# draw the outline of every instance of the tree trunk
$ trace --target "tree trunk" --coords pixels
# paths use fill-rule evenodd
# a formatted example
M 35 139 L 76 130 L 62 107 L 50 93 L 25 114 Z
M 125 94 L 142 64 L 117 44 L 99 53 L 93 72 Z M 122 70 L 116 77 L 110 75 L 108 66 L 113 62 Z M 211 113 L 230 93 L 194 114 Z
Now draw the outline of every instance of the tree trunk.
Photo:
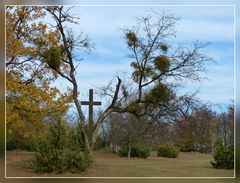
M 129 139 L 128 146 L 128 153 L 127 157 L 130 158 L 131 156 L 131 144 Z

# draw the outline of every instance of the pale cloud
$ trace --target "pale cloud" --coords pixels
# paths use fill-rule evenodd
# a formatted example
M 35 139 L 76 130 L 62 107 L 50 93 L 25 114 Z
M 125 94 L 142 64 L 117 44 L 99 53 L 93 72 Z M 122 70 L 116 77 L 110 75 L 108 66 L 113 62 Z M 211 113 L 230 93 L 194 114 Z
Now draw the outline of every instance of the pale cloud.
M 177 40 L 182 41 L 187 41 L 197 40 L 215 42 L 233 42 L 234 36 L 234 26 L 233 22 L 210 21 L 206 20 L 201 20 L 197 21 L 189 19 L 187 20 L 182 20 L 180 24 L 178 25 L 176 29 L 178 30 L 177 36 Z
M 110 7 L 87 7 L 89 6 L 83 7 L 80 6 L 75 8 L 76 13 L 81 17 L 79 26 L 74 26 L 74 29 L 77 33 L 80 29 L 87 33 L 94 38 L 99 37 L 104 37 L 119 38 L 123 35 L 119 28 L 130 27 L 136 23 L 135 18 L 141 15 L 147 14 L 150 9 L 160 10 L 164 10 L 173 13 L 176 17 L 180 17 L 181 19 L 176 27 L 178 39 L 181 40 L 189 40 L 198 39 L 210 41 L 233 41 L 233 7 L 219 7 L 209 6 L 211 7 L 187 6 L 188 7 L 183 6 L 179 7 L 180 6 L 159 6 L 133 7 L 121 7 L 123 6 L 117 7 L 116 6 Z

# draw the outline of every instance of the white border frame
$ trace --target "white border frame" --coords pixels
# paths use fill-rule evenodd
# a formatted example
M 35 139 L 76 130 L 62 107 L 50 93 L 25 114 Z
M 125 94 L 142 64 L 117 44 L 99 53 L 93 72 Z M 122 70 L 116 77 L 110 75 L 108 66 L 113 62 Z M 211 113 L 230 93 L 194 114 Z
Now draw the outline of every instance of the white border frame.
M 7 168 L 6 147 L 6 66 L 4 67 L 5 75 L 5 179 L 153 179 L 151 180 L 158 179 L 210 179 L 235 179 L 236 177 L 236 90 L 236 66 L 236 14 L 236 6 L 235 4 L 209 5 L 168 5 L 136 5 L 112 5 L 108 4 L 104 5 L 97 4 L 99 5 L 88 5 L 70 4 L 72 5 L 66 4 L 57 4 L 43 5 L 45 4 L 39 5 L 28 5 L 30 4 L 24 5 L 12 5 L 8 4 L 6 5 L 5 6 L 5 18 L 4 16 L 5 22 L 5 60 L 6 58 L 6 6 L 71 6 L 92 7 L 196 7 L 200 6 L 205 7 L 233 7 L 234 18 L 234 38 L 233 42 L 234 48 L 234 69 L 233 67 L 234 73 L 234 176 L 232 177 L 7 177 L 7 171 L 6 166 Z

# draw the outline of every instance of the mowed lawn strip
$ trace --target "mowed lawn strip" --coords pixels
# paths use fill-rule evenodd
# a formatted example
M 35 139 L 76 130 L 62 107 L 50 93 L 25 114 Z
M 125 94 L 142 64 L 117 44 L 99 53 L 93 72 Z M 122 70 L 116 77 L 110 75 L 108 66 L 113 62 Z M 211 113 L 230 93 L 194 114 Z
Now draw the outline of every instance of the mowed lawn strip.
M 44 173 L 45 174 L 35 173 L 31 168 L 31 159 L 33 159 L 33 154 L 28 152 L 20 151 L 7 152 L 7 176 L 11 177 L 18 176 L 23 176 L 50 177 L 54 176 L 61 177 L 65 176 L 90 177 L 234 177 L 234 170 L 216 169 L 211 166 L 210 162 L 213 158 L 210 154 L 192 153 L 181 153 L 177 159 L 157 157 L 154 151 L 148 159 L 130 158 L 120 157 L 116 154 L 111 153 L 111 149 L 105 149 L 94 153 L 94 160 L 92 166 L 85 172 L 74 174 L 70 173 L 58 174 L 52 174 Z

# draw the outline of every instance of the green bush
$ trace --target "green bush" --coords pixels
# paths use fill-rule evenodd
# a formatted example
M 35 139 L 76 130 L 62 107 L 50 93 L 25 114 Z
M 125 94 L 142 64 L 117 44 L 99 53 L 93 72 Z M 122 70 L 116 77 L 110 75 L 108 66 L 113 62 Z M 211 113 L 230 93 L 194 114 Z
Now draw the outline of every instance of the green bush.
M 27 140 L 24 144 L 23 143 L 22 150 L 24 150 L 32 152 L 36 152 L 37 150 L 37 148 L 42 139 L 42 137 L 38 137 L 40 138 L 31 139 Z
M 17 145 L 16 140 L 9 138 L 7 138 L 6 144 L 6 148 L 9 152 L 10 151 L 17 149 Z
M 65 136 L 66 134 L 65 143 L 64 141 L 65 145 L 64 147 L 69 149 L 73 151 L 84 151 L 85 147 L 84 144 L 83 139 L 79 134 L 79 129 L 77 128 L 68 128 L 66 131 L 66 132 Z
M 43 140 L 43 141 L 39 143 L 38 148 L 35 154 L 35 168 L 37 172 L 47 172 L 62 173 L 66 171 L 66 163 L 65 165 L 63 150 L 58 149 L 53 146 L 50 144 L 45 140 Z
M 179 153 L 179 149 L 173 146 L 168 144 L 165 144 L 158 147 L 158 153 L 157 155 L 161 157 L 176 158 L 178 157 Z
M 44 172 L 51 173 L 49 172 L 58 173 L 62 173 L 67 171 L 72 172 L 78 172 L 85 171 L 89 167 L 91 163 L 91 159 L 85 151 L 79 146 L 79 138 L 76 138 L 75 134 L 72 134 L 72 136 L 67 136 L 70 135 L 66 133 L 66 129 L 62 126 L 52 126 L 47 137 L 42 139 L 38 144 L 36 149 L 35 158 L 35 170 L 38 172 Z M 71 145 L 67 143 L 72 140 L 71 144 L 76 144 L 73 146 L 69 146 Z
M 82 172 L 86 170 L 90 165 L 92 161 L 91 157 L 85 152 L 83 151 L 76 151 L 66 150 L 64 153 L 65 160 L 67 168 L 67 170 L 73 173 L 80 172 Z
M 127 145 L 123 145 L 119 150 L 118 153 L 120 157 L 127 157 L 128 155 L 128 146 Z
M 131 157 L 135 157 L 142 158 L 146 159 L 149 155 L 150 157 L 150 149 L 144 146 L 136 146 L 138 147 L 133 147 L 131 150 Z
M 91 158 L 83 151 L 75 151 L 68 149 L 63 149 L 65 150 L 58 149 L 51 145 L 46 141 L 42 141 L 39 145 L 36 153 L 35 154 L 35 170 L 38 172 L 47 172 L 62 173 L 67 171 L 72 172 L 72 173 L 85 171 L 90 165 L 91 163 Z
M 104 148 L 107 147 L 108 142 L 106 137 L 102 136 L 98 136 L 96 139 L 96 141 L 94 145 L 94 150 L 99 150 Z
M 214 161 L 212 161 L 210 162 L 214 168 L 220 168 L 233 169 L 234 167 L 234 149 L 233 145 L 231 146 L 224 146 L 222 140 L 220 139 L 218 139 L 215 144 L 215 148 Z
M 146 159 L 149 155 L 150 157 L 150 149 L 142 145 L 140 146 L 136 146 L 131 148 L 130 158 L 131 157 L 143 158 Z M 128 146 L 124 145 L 124 147 L 123 145 L 119 151 L 119 156 L 123 157 L 127 157 L 128 155 Z

